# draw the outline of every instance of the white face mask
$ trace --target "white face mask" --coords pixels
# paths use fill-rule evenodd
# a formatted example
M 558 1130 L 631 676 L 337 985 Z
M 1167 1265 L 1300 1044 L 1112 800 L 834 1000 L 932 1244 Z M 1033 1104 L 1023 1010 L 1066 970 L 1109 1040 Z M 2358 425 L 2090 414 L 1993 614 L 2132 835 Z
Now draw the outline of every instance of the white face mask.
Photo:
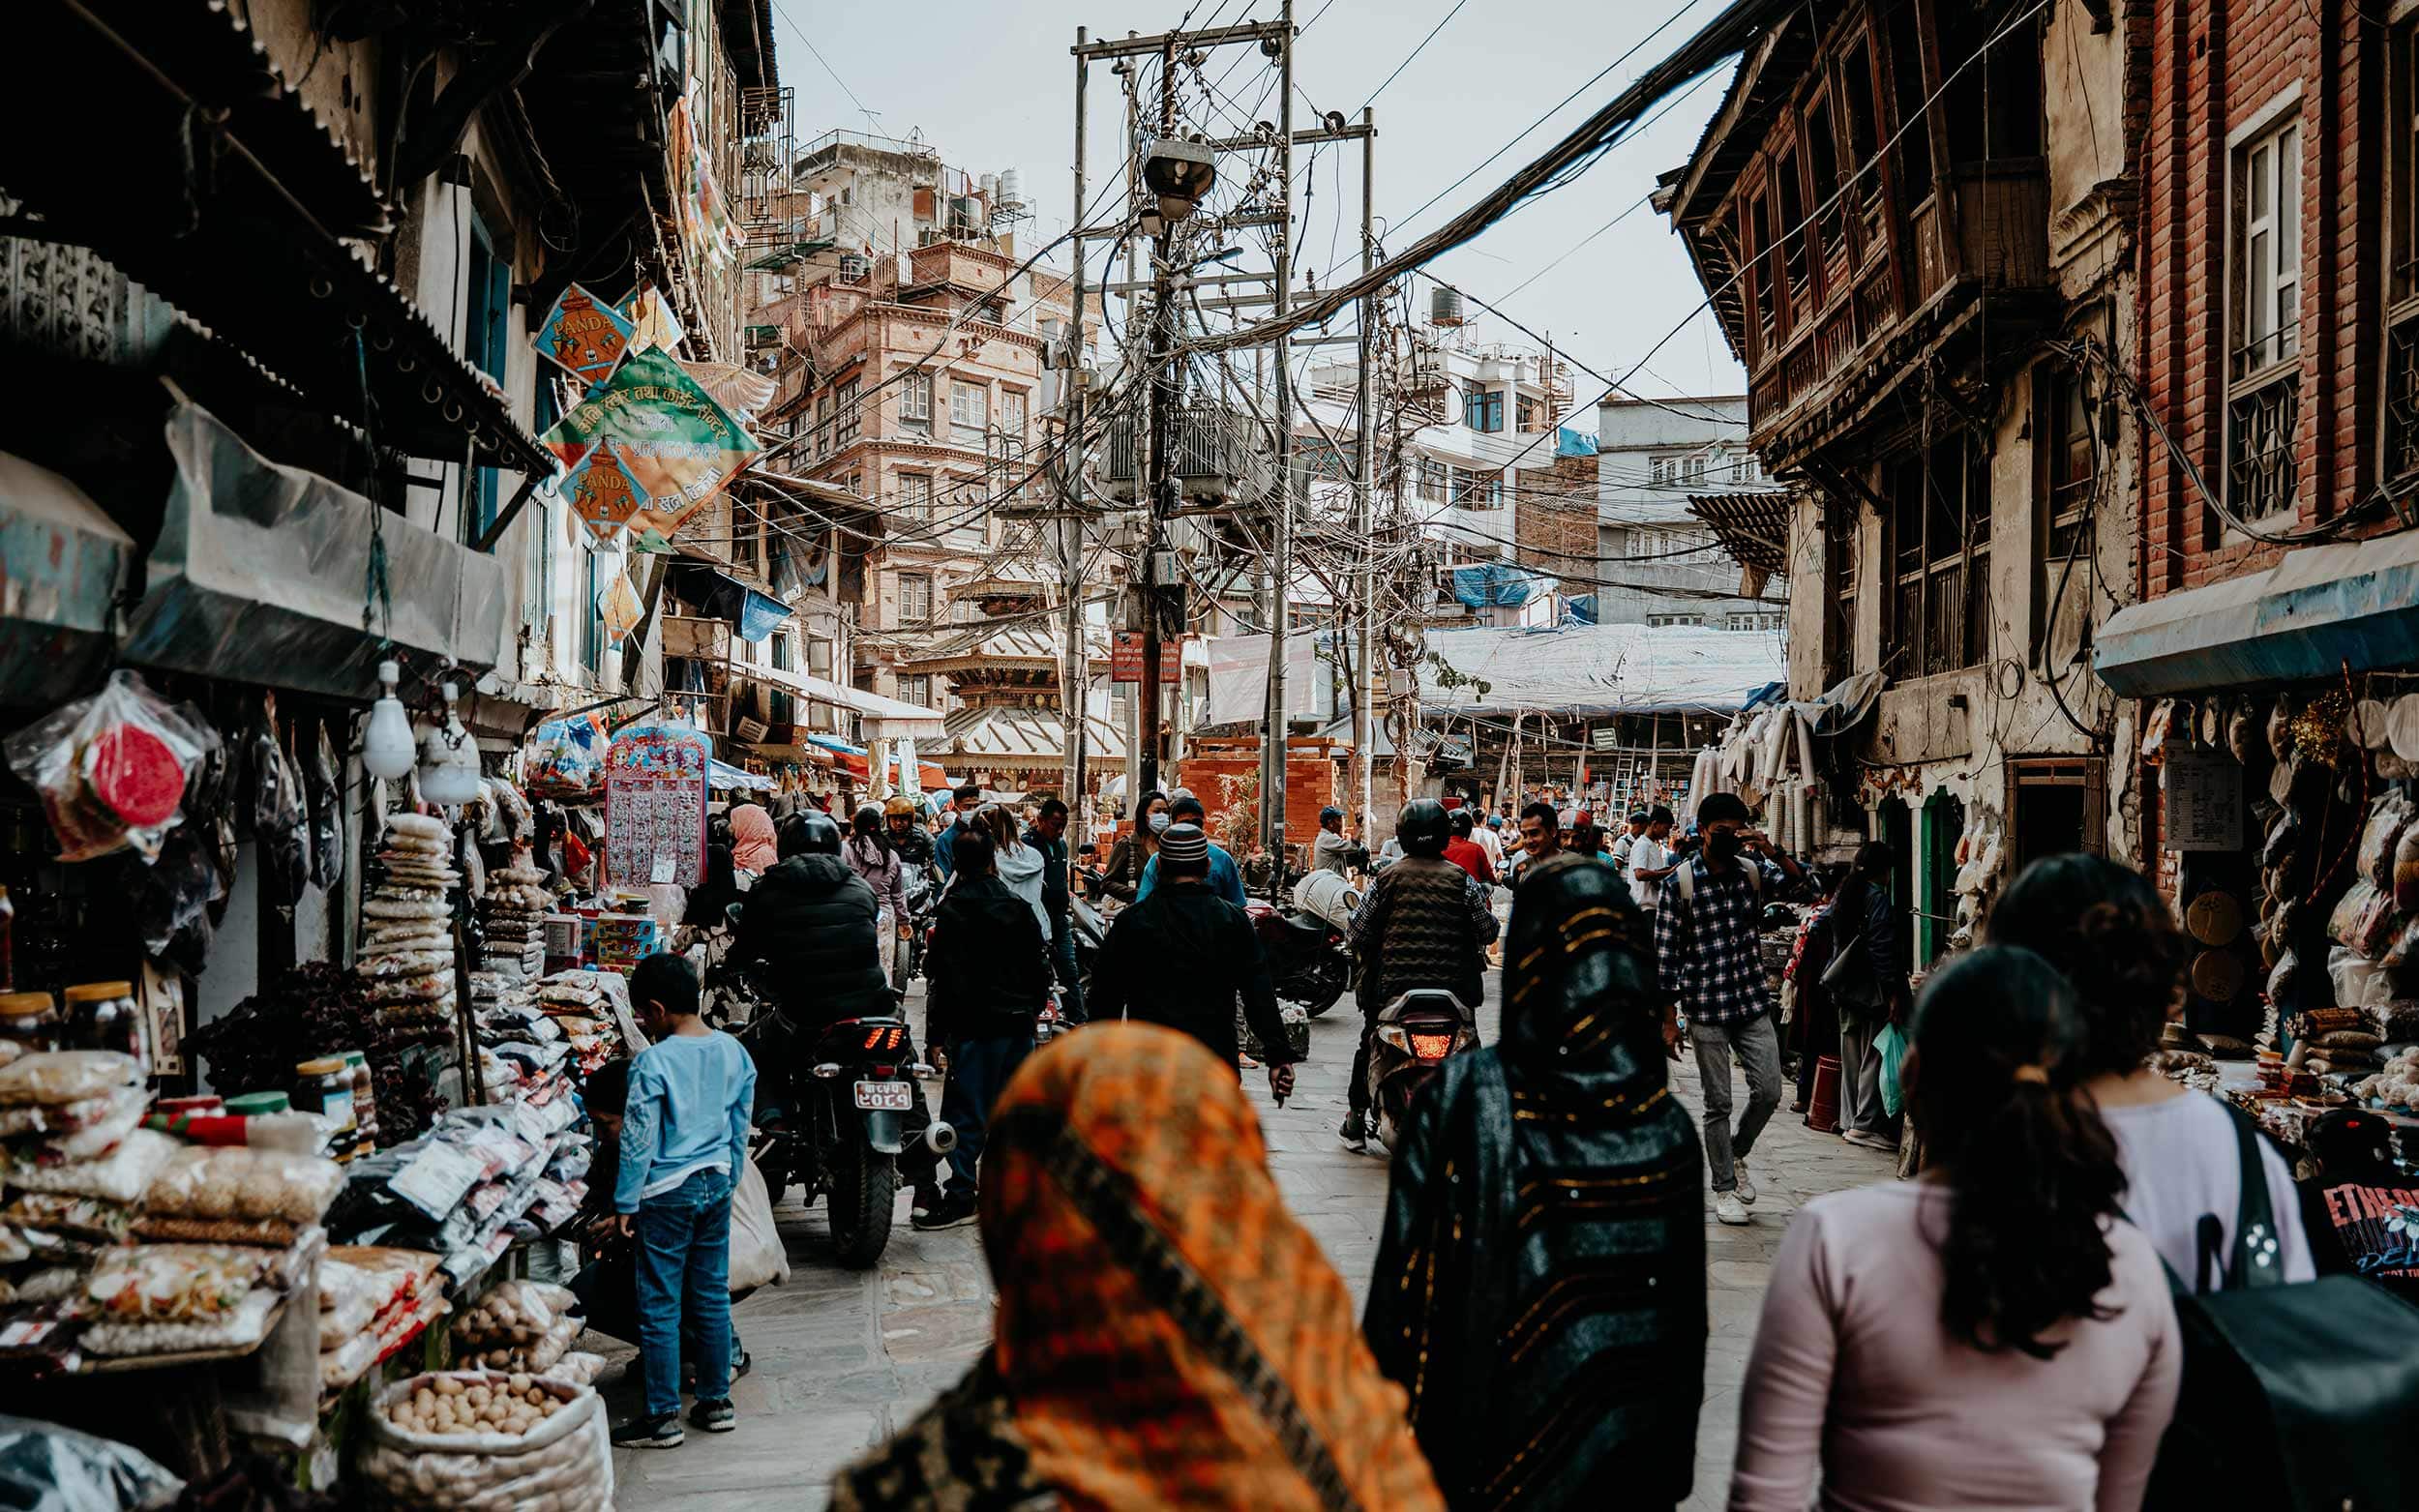
M 1150 815 L 1147 821 L 1150 830 L 1154 835 L 1162 833 L 1171 826 L 1171 815 L 1165 811 L 1157 811 Z

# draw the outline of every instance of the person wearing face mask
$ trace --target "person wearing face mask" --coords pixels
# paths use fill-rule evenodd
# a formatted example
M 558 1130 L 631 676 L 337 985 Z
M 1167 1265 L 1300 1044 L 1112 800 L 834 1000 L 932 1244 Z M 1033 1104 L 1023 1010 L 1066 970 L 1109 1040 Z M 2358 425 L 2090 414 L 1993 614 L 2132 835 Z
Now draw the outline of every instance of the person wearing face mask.
M 1758 1193 L 1745 1163 L 1754 1141 L 1781 1100 L 1780 1052 L 1759 947 L 1759 920 L 1763 905 L 1780 885 L 1803 875 L 1794 860 L 1751 828 L 1749 810 L 1736 794 L 1714 793 L 1700 803 L 1695 816 L 1704 846 L 1663 879 L 1655 915 L 1655 936 L 1660 981 L 1687 1018 L 1701 1078 L 1703 1130 L 1717 1221 L 1744 1225 Z M 1748 1103 L 1734 1131 L 1730 1120 L 1734 1057 L 1747 1074 Z
M 1122 903 L 1134 903 L 1144 871 L 1156 854 L 1159 839 L 1170 823 L 1167 797 L 1155 789 L 1143 793 L 1132 832 L 1116 840 L 1102 875 L 1103 885 L 1109 896 Z

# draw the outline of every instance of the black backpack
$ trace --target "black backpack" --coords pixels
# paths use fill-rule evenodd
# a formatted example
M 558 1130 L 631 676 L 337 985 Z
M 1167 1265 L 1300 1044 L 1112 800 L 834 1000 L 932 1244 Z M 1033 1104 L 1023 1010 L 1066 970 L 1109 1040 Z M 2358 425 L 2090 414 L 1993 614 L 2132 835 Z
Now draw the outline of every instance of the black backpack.
M 2222 1241 L 2215 1217 L 2202 1220 L 2197 1290 L 2168 1270 L 2184 1350 L 2180 1395 L 2143 1505 L 2154 1509 L 2258 1507 L 2267 1512 L 2350 1512 L 2419 1507 L 2419 1479 L 2405 1458 L 2419 1439 L 2419 1310 L 2367 1279 L 2340 1274 L 2302 1284 L 2283 1285 L 2282 1254 L 2255 1126 L 2232 1109 L 2241 1161 L 2241 1196 L 2230 1260 L 2209 1288 Z

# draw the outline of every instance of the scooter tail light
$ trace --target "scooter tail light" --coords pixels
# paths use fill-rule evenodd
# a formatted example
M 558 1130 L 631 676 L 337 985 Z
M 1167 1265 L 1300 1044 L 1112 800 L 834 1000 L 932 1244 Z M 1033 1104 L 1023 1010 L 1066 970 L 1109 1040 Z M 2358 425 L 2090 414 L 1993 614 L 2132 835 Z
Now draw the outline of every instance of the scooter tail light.
M 1437 1060 L 1445 1058 L 1450 1052 L 1454 1036 L 1450 1034 L 1430 1034 L 1413 1033 L 1409 1036 L 1413 1052 L 1419 1060 Z

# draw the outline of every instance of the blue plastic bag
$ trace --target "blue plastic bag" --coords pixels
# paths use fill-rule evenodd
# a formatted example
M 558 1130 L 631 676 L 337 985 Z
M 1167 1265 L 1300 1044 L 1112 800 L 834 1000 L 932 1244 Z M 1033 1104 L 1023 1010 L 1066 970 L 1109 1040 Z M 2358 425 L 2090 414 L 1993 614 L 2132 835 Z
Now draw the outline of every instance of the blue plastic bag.
M 1881 1060 L 1880 1081 L 1880 1095 L 1885 1113 L 1894 1117 L 1900 1112 L 1903 1103 L 1903 1089 L 1901 1080 L 1901 1065 L 1906 1048 L 1905 1040 L 1896 1023 L 1885 1025 L 1875 1037 L 1874 1048 Z

